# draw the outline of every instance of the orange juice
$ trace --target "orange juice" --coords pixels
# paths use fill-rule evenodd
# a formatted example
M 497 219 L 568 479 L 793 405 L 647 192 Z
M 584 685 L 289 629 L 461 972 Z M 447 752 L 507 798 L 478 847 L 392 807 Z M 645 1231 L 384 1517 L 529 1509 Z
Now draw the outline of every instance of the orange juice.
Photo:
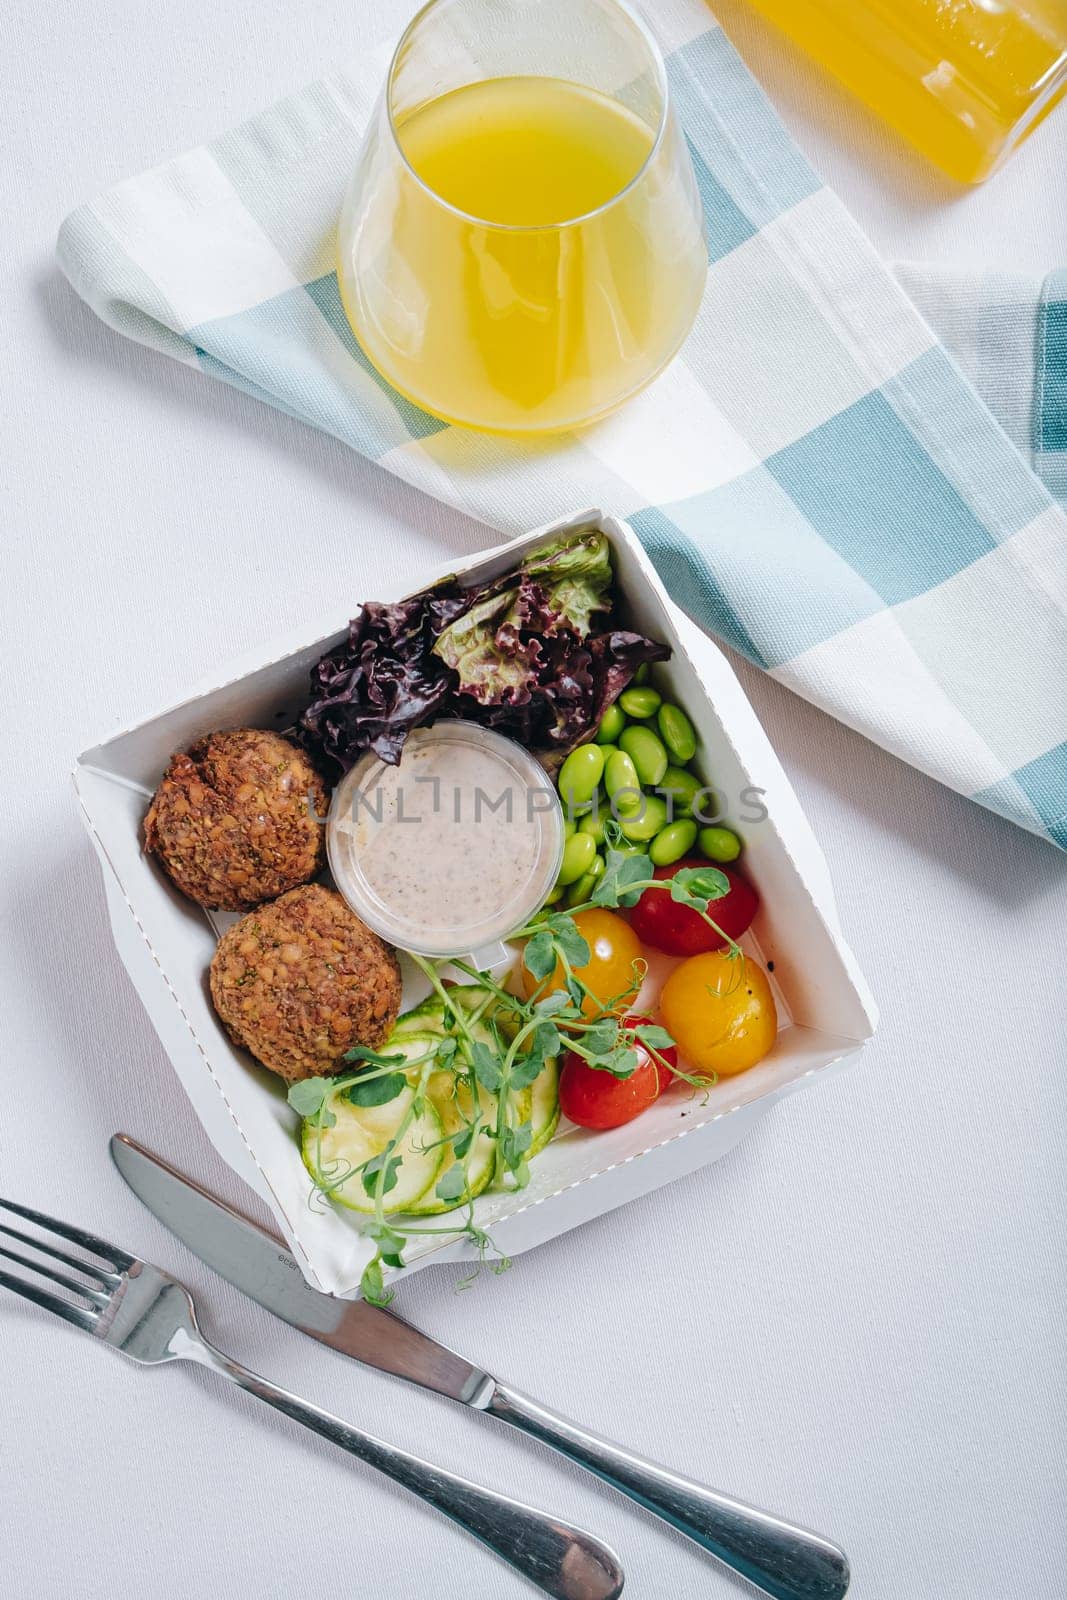
M 754 5 L 836 75 L 865 102 L 953 177 L 967 183 L 982 181 L 1040 121 L 1067 89 L 1067 0 L 751 0 Z
M 593 90 L 560 79 L 511 77 L 482 80 L 438 97 L 402 119 L 397 130 L 402 151 L 424 183 L 449 204 L 479 219 L 515 227 L 563 223 L 596 210 L 618 194 L 638 172 L 651 150 L 654 130 L 617 102 Z
M 341 218 L 339 276 L 346 313 L 368 357 L 389 382 L 409 399 L 446 420 L 502 432 L 538 432 L 570 427 L 604 414 L 647 383 L 675 352 L 692 322 L 707 272 L 699 204 L 680 137 L 669 119 L 657 144 L 657 127 L 605 93 L 560 78 L 504 75 L 461 85 L 396 118 L 395 138 L 405 163 L 381 177 L 372 168 L 356 187 L 360 211 Z

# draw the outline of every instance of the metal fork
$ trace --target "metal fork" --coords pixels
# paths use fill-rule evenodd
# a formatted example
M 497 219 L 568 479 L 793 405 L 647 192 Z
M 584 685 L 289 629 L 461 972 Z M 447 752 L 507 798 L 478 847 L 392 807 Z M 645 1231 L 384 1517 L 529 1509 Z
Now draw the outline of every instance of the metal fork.
M 140 1364 L 188 1360 L 207 1367 L 378 1470 L 457 1522 L 555 1600 L 616 1600 L 623 1587 L 623 1571 L 613 1552 L 586 1532 L 427 1463 L 349 1425 L 240 1365 L 210 1344 L 198 1328 L 194 1304 L 186 1288 L 158 1268 L 85 1231 L 15 1203 L 0 1199 L 0 1211 L 7 1211 L 76 1247 L 79 1254 L 0 1222 L 0 1256 L 66 1292 L 62 1296 L 23 1277 L 0 1269 L 0 1284 L 99 1339 Z M 11 1239 L 48 1258 L 47 1265 L 5 1245 Z

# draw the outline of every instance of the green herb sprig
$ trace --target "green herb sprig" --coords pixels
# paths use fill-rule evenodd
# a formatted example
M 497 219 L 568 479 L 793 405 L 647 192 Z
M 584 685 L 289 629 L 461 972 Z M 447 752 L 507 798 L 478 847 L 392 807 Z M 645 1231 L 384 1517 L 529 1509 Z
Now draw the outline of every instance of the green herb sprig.
M 629 986 L 603 1003 L 579 975 L 592 956 L 575 918 L 585 909 L 632 907 L 647 888 L 669 890 L 672 899 L 693 909 L 717 934 L 729 959 L 744 963 L 740 946 L 717 925 L 707 908 L 730 890 L 726 876 L 713 866 L 680 869 L 669 879 L 656 879 L 650 857 L 608 847 L 605 870 L 588 900 L 561 913 L 546 907 L 510 937 L 524 942 L 523 963 L 537 986 L 527 999 L 511 993 L 486 973 L 463 961 L 439 962 L 412 956 L 444 1008 L 445 1032 L 434 1047 L 415 1057 L 355 1047 L 343 1060 L 356 1070 L 331 1078 L 310 1078 L 291 1085 L 288 1104 L 316 1130 L 316 1188 L 326 1199 L 352 1181 L 359 1181 L 375 1207 L 363 1230 L 375 1245 L 375 1254 L 361 1277 L 361 1293 L 371 1304 L 386 1305 L 394 1298 L 384 1274 L 404 1267 L 404 1251 L 413 1239 L 428 1236 L 465 1237 L 477 1254 L 475 1270 L 459 1285 L 466 1288 L 484 1264 L 502 1272 L 510 1264 L 474 1220 L 471 1178 L 472 1159 L 481 1136 L 494 1141 L 492 1184 L 522 1189 L 530 1182 L 531 1121 L 517 1116 L 522 1094 L 558 1054 L 572 1050 L 595 1069 L 625 1080 L 638 1068 L 641 1050 L 695 1088 L 707 1091 L 708 1079 L 691 1076 L 664 1060 L 674 1041 L 666 1029 L 651 1023 L 626 1024 L 622 1016 L 644 981 L 645 962 L 635 961 Z M 463 1213 L 447 1224 L 422 1226 L 396 1220 L 384 1206 L 397 1183 L 404 1137 L 424 1108 L 429 1078 L 436 1072 L 451 1074 L 454 1103 L 471 1107 L 441 1142 L 450 1144 L 452 1158 L 436 1181 L 435 1196 Z M 413 1096 L 385 1148 L 356 1168 L 337 1161 L 322 1169 L 322 1132 L 337 1123 L 333 1107 L 342 1097 L 358 1108 L 386 1105 L 410 1088 Z M 441 972 L 448 965 L 460 971 L 483 995 L 475 1005 L 454 1001 Z M 557 970 L 562 974 L 562 988 L 552 983 Z

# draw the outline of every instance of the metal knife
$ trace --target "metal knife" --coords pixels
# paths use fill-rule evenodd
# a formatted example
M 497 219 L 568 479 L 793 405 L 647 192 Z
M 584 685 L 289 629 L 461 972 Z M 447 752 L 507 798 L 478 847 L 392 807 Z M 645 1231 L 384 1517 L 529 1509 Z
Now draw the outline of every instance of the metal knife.
M 278 1238 L 235 1212 L 122 1133 L 110 1139 L 111 1154 L 122 1177 L 144 1204 L 207 1265 L 275 1315 L 325 1344 L 365 1364 L 420 1385 L 506 1423 L 552 1447 L 669 1524 L 776 1600 L 842 1600 L 851 1576 L 845 1553 L 821 1536 L 685 1478 L 592 1433 L 490 1375 L 392 1313 L 360 1301 L 342 1300 L 316 1291 L 307 1284 L 293 1256 Z

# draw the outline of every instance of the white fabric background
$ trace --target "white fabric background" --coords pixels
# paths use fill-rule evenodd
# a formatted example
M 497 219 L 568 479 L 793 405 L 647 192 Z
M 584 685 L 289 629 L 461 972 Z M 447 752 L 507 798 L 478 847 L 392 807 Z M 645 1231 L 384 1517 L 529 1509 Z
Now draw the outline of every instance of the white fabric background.
M 457 1297 L 453 1269 L 431 1269 L 403 1288 L 398 1308 L 526 1388 L 669 1463 L 825 1530 L 850 1551 L 858 1600 L 1002 1600 L 1059 1593 L 1067 1552 L 1062 1506 L 1065 1423 L 1065 1010 L 1062 965 L 1067 859 L 897 763 L 744 666 L 739 669 L 828 852 L 847 930 L 883 1006 L 883 1030 L 857 1067 L 777 1109 L 725 1162 L 535 1253 Z M 359 48 L 362 6 L 328 0 L 297 10 L 276 0 L 199 0 L 150 11 L 128 0 L 56 8 L 12 0 L 0 73 L 3 240 L 4 750 L 0 1191 L 77 1219 L 172 1267 L 198 1292 L 208 1332 L 250 1364 L 397 1441 L 594 1527 L 623 1553 L 634 1600 L 740 1593 L 684 1543 L 536 1446 L 343 1361 L 274 1322 L 194 1262 L 125 1191 L 106 1158 L 106 1136 L 123 1126 L 232 1199 L 240 1196 L 196 1126 L 112 950 L 97 873 L 66 782 L 72 754 L 95 736 L 179 697 L 190 679 L 284 625 L 309 627 L 428 563 L 484 543 L 483 529 L 437 507 L 321 436 L 105 331 L 60 280 L 49 258 L 56 224 L 78 199 L 222 129 Z M 261 1599 L 334 1591 L 389 1600 L 521 1596 L 532 1591 L 448 1525 L 319 1442 L 191 1369 L 139 1371 L 8 1296 L 0 1299 L 0 1572 L 8 1600 L 96 1600 L 125 1588 L 171 1600 L 195 1592 Z M 1061 111 L 991 186 L 970 195 L 951 191 L 732 0 L 719 13 L 808 152 L 889 255 L 1036 269 L 1067 262 L 1067 111 Z

